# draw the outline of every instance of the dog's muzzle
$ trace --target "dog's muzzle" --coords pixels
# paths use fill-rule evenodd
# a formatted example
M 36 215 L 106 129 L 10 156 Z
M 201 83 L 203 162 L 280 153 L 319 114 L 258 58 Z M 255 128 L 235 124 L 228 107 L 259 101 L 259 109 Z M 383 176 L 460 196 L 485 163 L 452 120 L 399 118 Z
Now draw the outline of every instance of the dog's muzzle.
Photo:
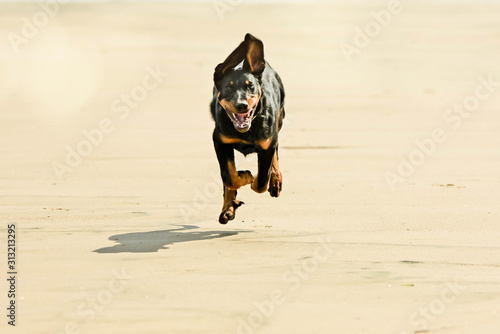
M 227 110 L 226 111 L 234 126 L 239 132 L 245 132 L 249 130 L 251 125 L 252 119 L 255 111 L 255 107 L 251 108 L 251 109 L 244 113 L 235 113 L 231 111 Z

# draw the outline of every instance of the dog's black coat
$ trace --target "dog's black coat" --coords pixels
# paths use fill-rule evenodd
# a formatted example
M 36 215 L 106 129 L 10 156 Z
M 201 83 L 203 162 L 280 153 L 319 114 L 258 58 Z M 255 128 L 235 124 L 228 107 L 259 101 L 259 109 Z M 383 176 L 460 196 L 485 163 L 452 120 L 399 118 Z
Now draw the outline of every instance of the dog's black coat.
M 285 94 L 283 85 L 279 76 L 264 59 L 263 46 L 262 42 L 251 35 L 247 34 L 244 41 L 229 55 L 225 61 L 217 66 L 214 73 L 214 80 L 213 99 L 210 106 L 212 116 L 215 122 L 215 129 L 213 133 L 213 141 L 220 167 L 222 180 L 225 186 L 225 191 L 231 189 L 235 190 L 240 187 L 235 185 L 234 178 L 238 177 L 231 172 L 231 166 L 234 166 L 234 149 L 245 155 L 258 152 L 258 174 L 256 182 L 252 182 L 252 189 L 258 192 L 266 191 L 270 181 L 271 169 L 275 153 L 277 161 L 278 133 L 282 126 L 285 114 L 284 105 Z M 279 189 L 269 189 L 272 196 L 277 197 L 281 188 L 281 173 L 279 173 Z M 254 114 L 248 129 L 246 126 L 250 117 L 240 122 L 234 119 L 244 119 L 245 112 Z M 254 100 L 258 101 L 254 107 L 250 105 Z M 227 220 L 218 219 L 222 223 L 227 223 Z M 228 115 L 232 113 L 233 121 Z M 240 170 L 237 175 L 242 175 Z

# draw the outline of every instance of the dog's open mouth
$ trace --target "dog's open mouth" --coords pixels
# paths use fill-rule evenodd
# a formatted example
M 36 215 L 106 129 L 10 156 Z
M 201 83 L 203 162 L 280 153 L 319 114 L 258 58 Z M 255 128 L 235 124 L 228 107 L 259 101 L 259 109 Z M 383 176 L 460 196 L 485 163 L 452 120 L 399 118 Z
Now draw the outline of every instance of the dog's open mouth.
M 251 125 L 253 114 L 254 116 L 255 107 L 253 107 L 245 113 L 235 113 L 229 110 L 226 110 L 226 111 L 234 126 L 239 132 L 244 132 L 248 131 Z

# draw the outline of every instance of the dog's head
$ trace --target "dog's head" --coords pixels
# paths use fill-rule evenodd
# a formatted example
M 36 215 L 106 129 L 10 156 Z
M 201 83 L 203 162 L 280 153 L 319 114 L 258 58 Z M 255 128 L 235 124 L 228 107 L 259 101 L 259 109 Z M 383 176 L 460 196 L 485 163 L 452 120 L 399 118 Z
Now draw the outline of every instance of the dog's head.
M 246 34 L 245 39 L 227 58 L 224 62 L 220 64 L 215 68 L 214 77 L 214 82 L 218 92 L 218 101 L 225 111 L 231 120 L 236 130 L 240 132 L 247 132 L 250 128 L 262 93 L 261 82 L 261 77 L 266 65 L 264 58 L 263 44 L 260 40 L 249 34 Z

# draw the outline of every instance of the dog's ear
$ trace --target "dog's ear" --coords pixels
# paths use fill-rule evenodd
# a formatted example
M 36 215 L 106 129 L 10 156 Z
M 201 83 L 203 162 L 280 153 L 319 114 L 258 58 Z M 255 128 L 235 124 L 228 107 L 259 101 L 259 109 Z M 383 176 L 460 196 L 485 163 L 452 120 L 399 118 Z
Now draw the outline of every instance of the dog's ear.
M 224 76 L 228 69 L 234 68 L 237 65 L 244 60 L 247 53 L 247 45 L 246 41 L 243 41 L 226 59 L 223 63 L 219 64 L 215 69 L 214 76 L 214 82 L 216 83 Z
M 263 71 L 265 67 L 264 52 L 264 47 L 262 41 L 247 33 L 243 42 L 227 57 L 225 61 L 216 67 L 214 73 L 214 82 L 216 83 L 226 74 L 227 70 L 232 69 L 242 61 L 244 61 L 244 68 L 248 70 L 253 74 L 260 75 Z
M 253 74 L 260 75 L 263 71 L 265 67 L 264 52 L 264 47 L 262 41 L 247 33 L 245 37 L 245 42 L 247 47 L 246 52 L 246 56 L 244 64 L 244 67 L 248 69 Z

